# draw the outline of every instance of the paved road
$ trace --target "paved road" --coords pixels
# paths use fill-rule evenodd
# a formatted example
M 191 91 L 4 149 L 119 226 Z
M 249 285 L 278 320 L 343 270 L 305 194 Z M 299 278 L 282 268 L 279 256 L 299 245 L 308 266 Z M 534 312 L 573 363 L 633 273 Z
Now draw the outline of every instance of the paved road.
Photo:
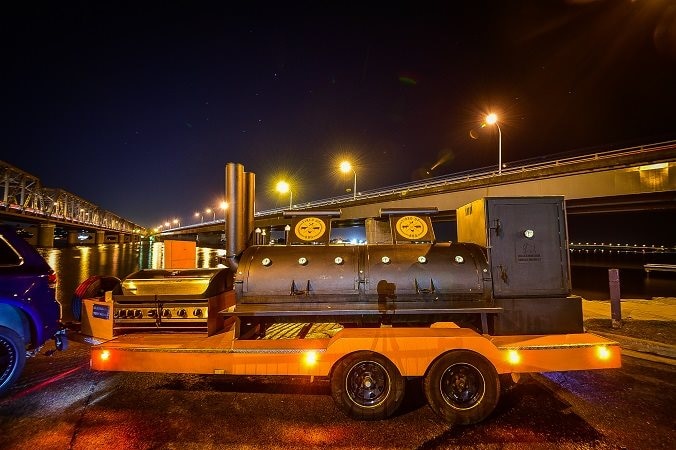
M 317 448 L 450 448 L 517 449 L 561 448 L 568 449 L 672 448 L 676 438 L 672 406 L 676 403 L 675 368 L 625 357 L 623 369 L 615 370 L 561 373 L 530 377 L 504 394 L 494 414 L 480 425 L 452 428 L 440 422 L 424 402 L 419 383 L 409 382 L 406 403 L 396 417 L 380 422 L 358 422 L 347 418 L 333 405 L 326 380 L 311 382 L 304 378 L 263 378 L 93 372 L 88 369 L 88 345 L 74 342 L 68 352 L 30 360 L 25 374 L 9 397 L 0 400 L 0 449 L 118 449 Z

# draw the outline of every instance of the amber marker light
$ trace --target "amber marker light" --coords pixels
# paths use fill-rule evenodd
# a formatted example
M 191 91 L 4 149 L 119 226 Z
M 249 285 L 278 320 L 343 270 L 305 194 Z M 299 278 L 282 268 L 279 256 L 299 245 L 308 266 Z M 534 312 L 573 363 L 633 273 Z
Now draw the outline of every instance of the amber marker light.
M 102 361 L 106 361 L 109 360 L 110 356 L 110 351 L 108 350 L 102 350 L 99 355 L 99 357 Z
M 515 365 L 519 364 L 521 361 L 521 356 L 518 351 L 511 349 L 513 350 L 508 350 L 507 355 L 507 360 L 510 364 Z
M 313 366 L 317 363 L 318 359 L 318 353 L 315 351 L 306 351 L 304 355 L 303 360 L 306 366 Z
M 603 361 L 610 359 L 612 353 L 608 347 L 603 345 L 596 347 L 596 356 L 601 360 L 605 360 Z

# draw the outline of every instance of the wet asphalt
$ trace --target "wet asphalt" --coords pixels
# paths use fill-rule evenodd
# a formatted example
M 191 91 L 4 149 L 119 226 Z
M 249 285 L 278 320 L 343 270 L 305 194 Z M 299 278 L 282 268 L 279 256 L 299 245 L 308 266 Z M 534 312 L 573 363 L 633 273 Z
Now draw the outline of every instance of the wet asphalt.
M 243 377 L 94 372 L 88 368 L 89 345 L 74 341 L 68 351 L 47 357 L 42 354 L 30 360 L 20 381 L 0 402 L 0 449 L 144 449 L 307 448 L 430 449 L 434 448 L 525 449 L 553 448 L 574 449 L 671 449 L 676 441 L 673 406 L 676 402 L 676 369 L 672 366 L 624 357 L 622 369 L 558 373 L 523 377 L 522 382 L 503 392 L 496 411 L 483 423 L 465 427 L 451 427 L 439 420 L 425 402 L 419 380 L 409 380 L 405 403 L 395 416 L 385 421 L 363 422 L 347 418 L 334 405 L 330 395 L 328 380 L 287 377 Z

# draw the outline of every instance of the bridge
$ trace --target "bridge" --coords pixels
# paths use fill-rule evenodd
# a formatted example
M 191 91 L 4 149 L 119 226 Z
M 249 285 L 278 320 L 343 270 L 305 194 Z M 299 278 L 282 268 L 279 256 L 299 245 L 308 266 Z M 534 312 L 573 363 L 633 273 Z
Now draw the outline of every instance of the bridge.
M 497 168 L 483 168 L 359 193 L 356 198 L 348 195 L 294 205 L 293 210 L 341 209 L 341 219 L 347 220 L 368 217 L 377 217 L 381 208 L 396 207 L 417 207 L 436 206 L 440 212 L 434 221 L 455 220 L 455 209 L 484 196 L 564 195 L 568 214 L 625 211 L 639 211 L 665 209 L 676 209 L 676 140 L 647 145 L 544 161 L 516 163 L 498 173 Z M 159 236 L 174 236 L 213 233 L 223 233 L 224 219 L 160 230 Z M 282 217 L 284 208 L 255 212 L 255 226 L 262 229 L 280 229 L 291 221 Z
M 93 243 L 115 242 L 136 240 L 147 231 L 144 228 L 111 212 L 104 210 L 91 202 L 62 189 L 44 187 L 37 177 L 0 160 L 0 189 L 2 193 L 0 204 L 0 216 L 1 220 L 32 224 L 37 230 L 37 235 L 32 243 L 44 247 L 53 247 L 55 227 L 59 226 L 68 230 L 68 242 L 72 244 L 77 242 L 81 230 L 91 231 Z

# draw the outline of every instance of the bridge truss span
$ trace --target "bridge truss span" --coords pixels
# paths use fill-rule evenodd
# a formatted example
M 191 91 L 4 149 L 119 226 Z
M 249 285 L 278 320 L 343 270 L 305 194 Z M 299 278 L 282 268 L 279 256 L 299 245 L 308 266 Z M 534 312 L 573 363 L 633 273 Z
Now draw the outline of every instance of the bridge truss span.
M 62 189 L 44 187 L 39 178 L 0 160 L 0 212 L 3 216 L 37 223 L 46 222 L 69 225 L 80 225 L 87 228 L 113 231 L 121 233 L 145 233 L 144 229 L 138 225 L 111 212 L 104 210 L 93 203 Z

